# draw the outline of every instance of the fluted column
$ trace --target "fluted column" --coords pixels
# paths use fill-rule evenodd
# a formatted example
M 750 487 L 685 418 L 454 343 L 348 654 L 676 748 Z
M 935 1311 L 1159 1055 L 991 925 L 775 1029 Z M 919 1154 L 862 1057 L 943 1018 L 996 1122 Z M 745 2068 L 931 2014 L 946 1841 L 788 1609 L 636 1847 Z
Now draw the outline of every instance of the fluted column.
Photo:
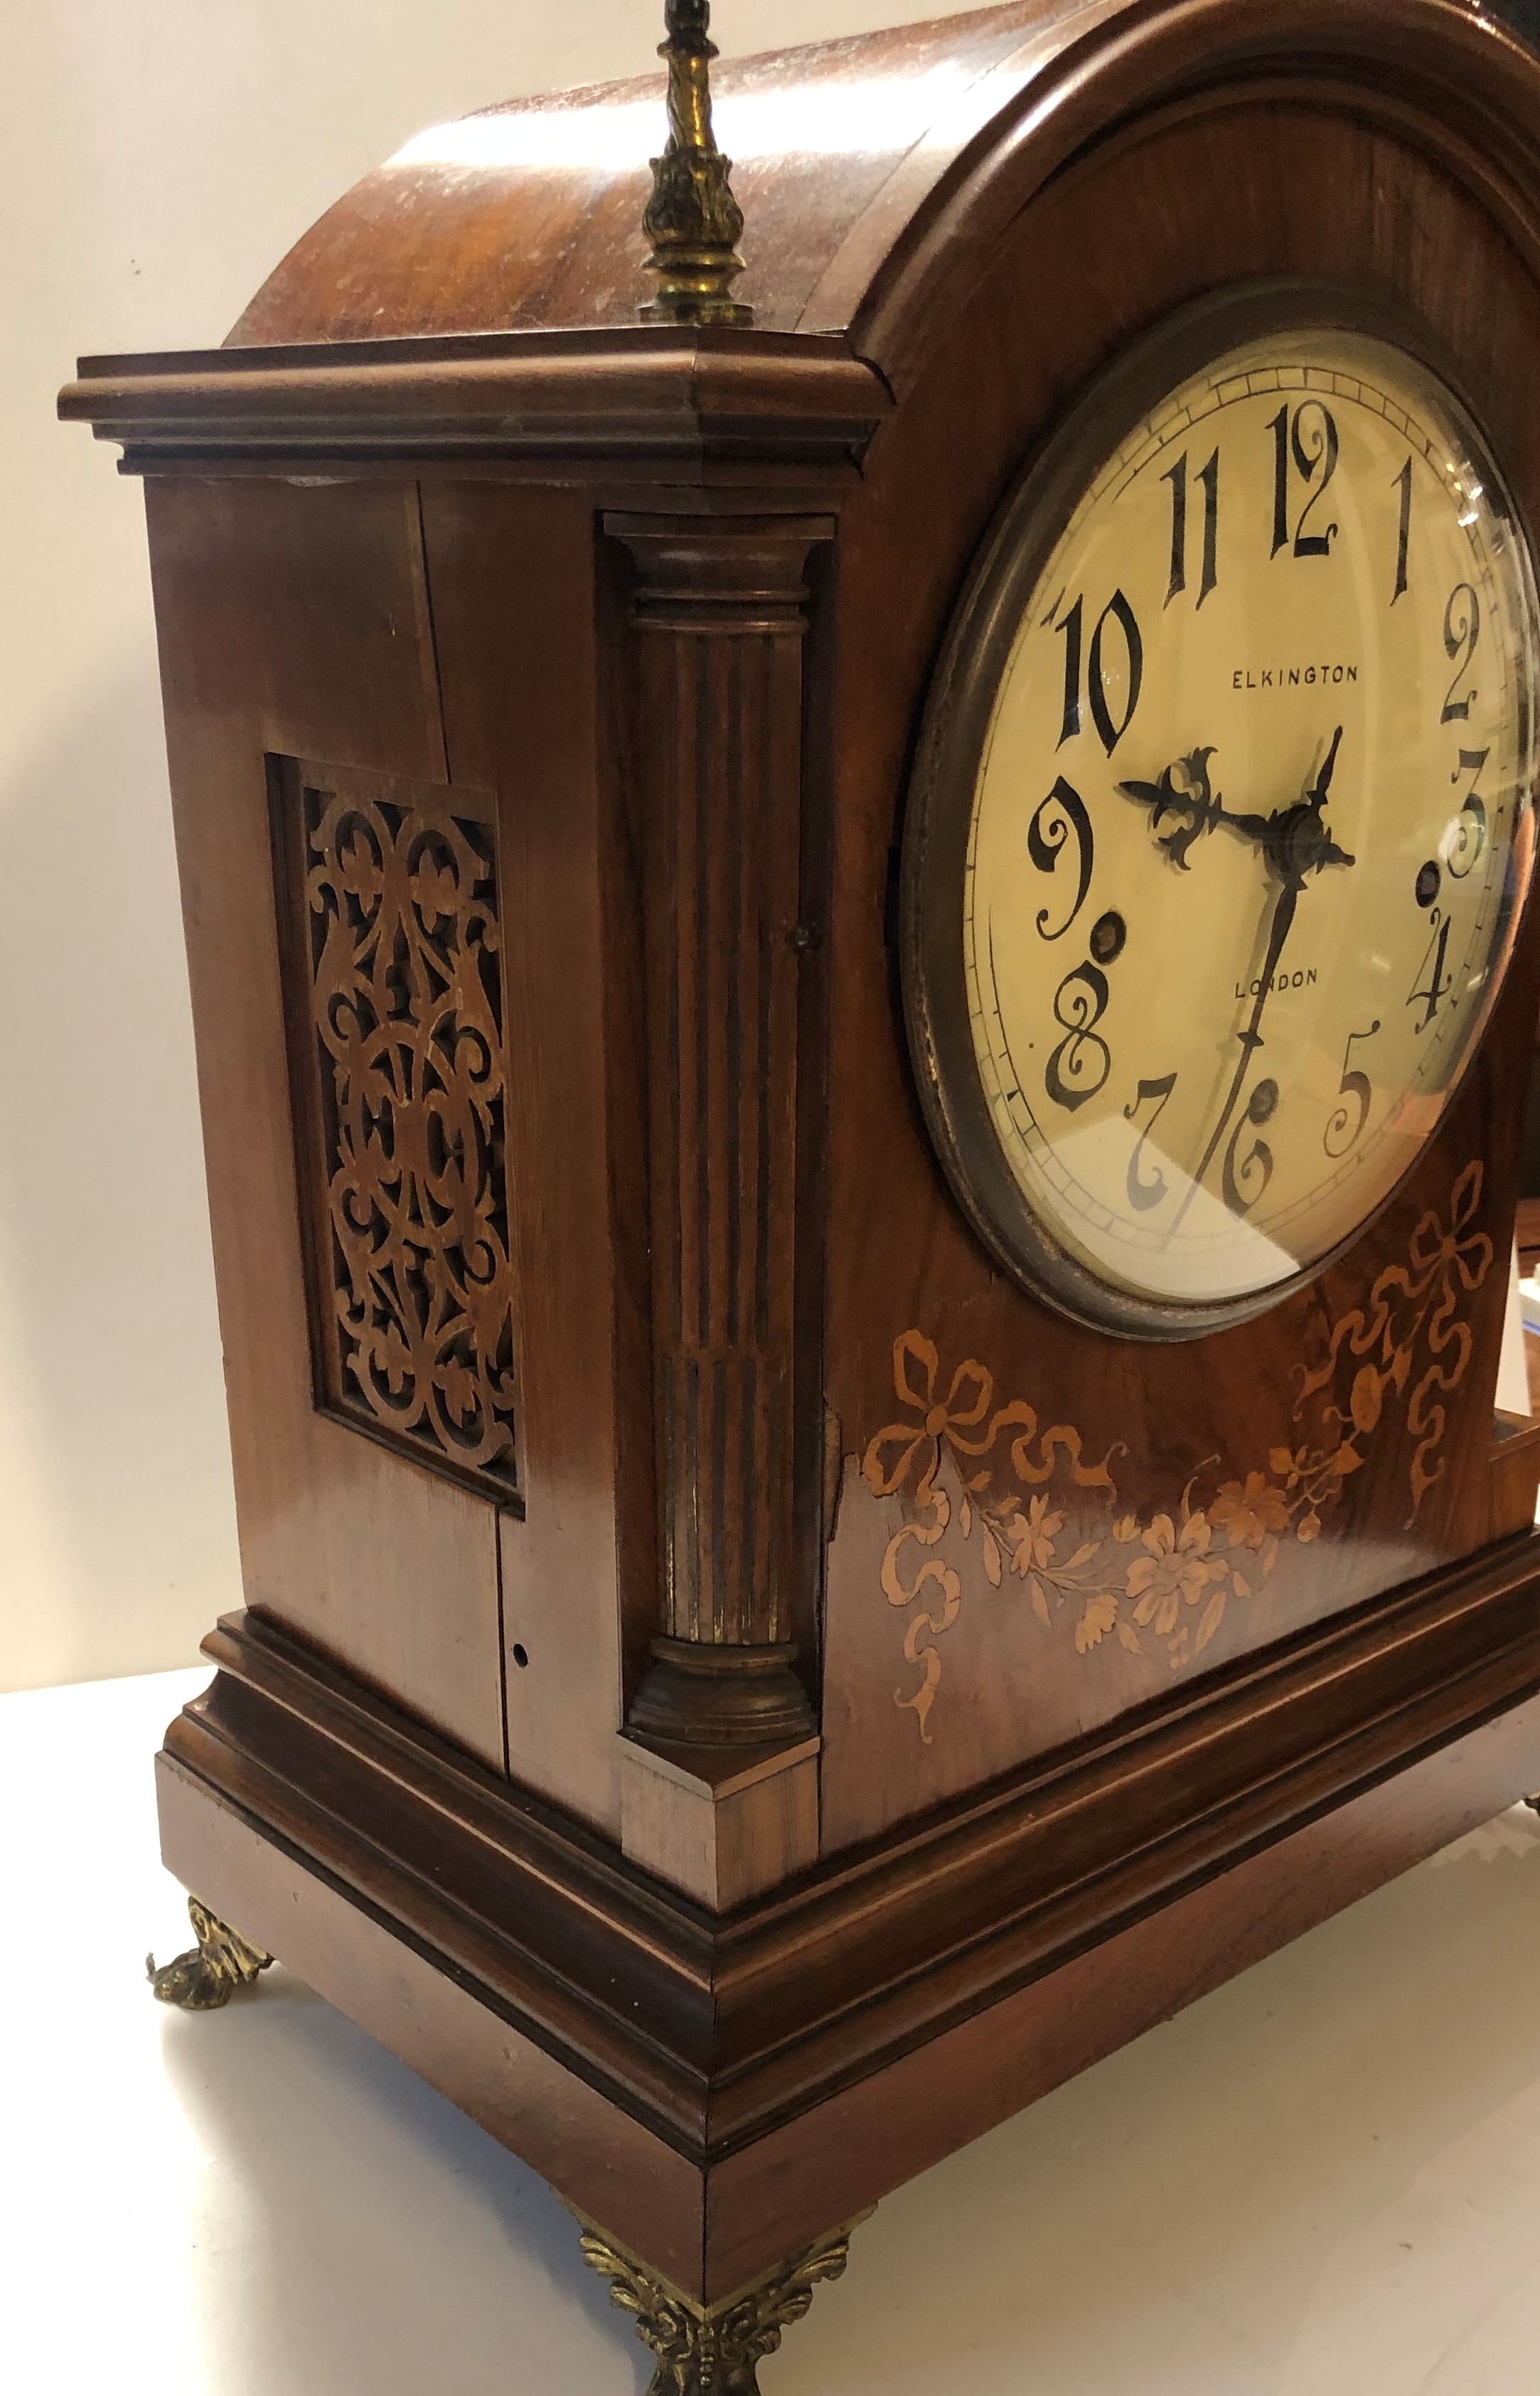
M 801 1736 L 814 1725 L 791 1661 L 792 1395 L 798 974 L 809 935 L 799 920 L 806 558 L 833 526 L 816 517 L 702 521 L 612 516 L 606 524 L 632 558 L 632 745 L 643 854 L 651 1232 L 653 1370 L 661 1575 L 659 1631 L 630 1724 L 655 1737 L 702 1743 Z

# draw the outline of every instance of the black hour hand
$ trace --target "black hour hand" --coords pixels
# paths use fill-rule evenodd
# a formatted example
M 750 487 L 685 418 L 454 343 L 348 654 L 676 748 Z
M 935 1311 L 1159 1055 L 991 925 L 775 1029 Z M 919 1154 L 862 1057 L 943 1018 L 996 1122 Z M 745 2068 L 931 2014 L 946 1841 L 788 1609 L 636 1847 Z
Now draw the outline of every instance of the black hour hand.
M 1215 752 L 1212 746 L 1195 749 L 1165 768 L 1156 783 L 1130 779 L 1116 786 L 1122 794 L 1150 809 L 1151 826 L 1161 848 L 1181 871 L 1189 871 L 1188 853 L 1200 838 L 1220 824 L 1261 844 L 1268 831 L 1266 819 L 1228 811 L 1212 787 L 1207 762 Z M 1169 820 L 1172 828 L 1162 833 L 1162 825 Z

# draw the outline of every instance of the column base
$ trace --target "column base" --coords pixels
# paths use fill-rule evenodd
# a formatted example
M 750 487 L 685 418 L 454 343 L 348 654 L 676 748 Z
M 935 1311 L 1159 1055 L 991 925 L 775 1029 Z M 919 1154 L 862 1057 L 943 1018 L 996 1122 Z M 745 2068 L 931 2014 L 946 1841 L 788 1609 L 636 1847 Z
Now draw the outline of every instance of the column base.
M 791 1643 L 753 1646 L 699 1643 L 659 1635 L 651 1642 L 652 1662 L 631 1708 L 627 1726 L 633 1733 L 676 1745 L 721 1747 L 726 1745 L 782 1746 L 815 1736 L 817 1726 L 807 1696 L 792 1668 L 797 1650 Z

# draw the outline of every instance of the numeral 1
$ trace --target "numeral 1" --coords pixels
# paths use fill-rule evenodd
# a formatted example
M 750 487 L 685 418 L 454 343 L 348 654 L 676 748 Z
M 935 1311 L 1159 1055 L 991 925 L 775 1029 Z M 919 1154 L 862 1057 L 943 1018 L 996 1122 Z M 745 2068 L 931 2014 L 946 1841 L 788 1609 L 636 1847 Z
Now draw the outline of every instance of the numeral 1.
M 1170 582 L 1164 605 L 1187 589 L 1188 456 L 1186 452 L 1162 478 L 1172 486 L 1172 530 Z M 1197 478 L 1204 493 L 1204 521 L 1201 589 L 1195 605 L 1199 608 L 1216 585 L 1216 555 L 1219 453 L 1217 447 Z
M 1400 474 L 1394 479 L 1393 487 L 1399 487 L 1401 494 L 1396 581 L 1391 602 L 1392 606 L 1408 587 L 1407 570 L 1412 498 L 1412 459 L 1409 456 Z
M 1065 639 L 1064 683 L 1064 709 L 1058 746 L 1080 734 L 1082 727 L 1080 694 L 1082 676 L 1083 599 L 1078 595 L 1072 606 L 1056 628 Z

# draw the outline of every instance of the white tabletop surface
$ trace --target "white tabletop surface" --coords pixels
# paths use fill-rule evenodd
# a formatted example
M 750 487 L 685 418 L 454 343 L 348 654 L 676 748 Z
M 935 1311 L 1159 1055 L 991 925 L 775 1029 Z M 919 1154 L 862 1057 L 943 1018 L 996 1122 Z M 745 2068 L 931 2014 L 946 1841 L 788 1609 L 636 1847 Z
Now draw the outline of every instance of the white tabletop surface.
M 824 2289 L 762 2375 L 766 2396 L 1534 2396 L 1540 2365 L 1540 1820 L 1516 1811 L 1291 1947 L 893 2196 L 857 2234 L 846 2279 Z M 641 2347 L 578 2257 L 575 2228 L 540 2181 L 281 1968 L 219 2015 L 184 2017 L 152 2001 L 140 1959 L 187 1945 L 181 1894 L 158 1865 L 149 1761 L 166 1719 L 207 1676 L 199 1671 L 0 1697 L 0 2389 L 30 2396 L 633 2396 L 648 2377 Z

